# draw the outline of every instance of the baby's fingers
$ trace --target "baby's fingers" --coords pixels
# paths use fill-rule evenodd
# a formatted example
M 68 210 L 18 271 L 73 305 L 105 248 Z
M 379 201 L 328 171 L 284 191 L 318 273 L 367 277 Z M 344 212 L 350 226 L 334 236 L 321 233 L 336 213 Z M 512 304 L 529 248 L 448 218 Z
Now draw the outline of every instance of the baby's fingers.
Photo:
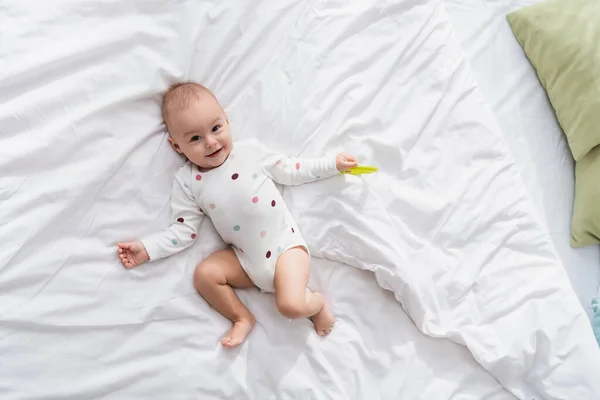
M 134 267 L 136 265 L 133 262 L 126 258 L 122 260 L 122 264 L 126 267 L 124 268 L 130 269 Z
M 119 254 L 120 262 L 127 268 L 132 268 L 133 266 L 129 259 L 125 253 L 121 253 Z

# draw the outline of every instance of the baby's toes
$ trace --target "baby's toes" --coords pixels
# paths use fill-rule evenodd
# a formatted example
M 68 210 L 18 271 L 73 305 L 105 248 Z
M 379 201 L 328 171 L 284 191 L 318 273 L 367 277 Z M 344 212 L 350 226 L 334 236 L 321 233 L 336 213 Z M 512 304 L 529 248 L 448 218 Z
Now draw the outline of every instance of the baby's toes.
M 321 336 L 327 336 L 331 331 L 331 329 L 324 329 L 326 330 L 322 330 L 318 332 L 318 335 Z

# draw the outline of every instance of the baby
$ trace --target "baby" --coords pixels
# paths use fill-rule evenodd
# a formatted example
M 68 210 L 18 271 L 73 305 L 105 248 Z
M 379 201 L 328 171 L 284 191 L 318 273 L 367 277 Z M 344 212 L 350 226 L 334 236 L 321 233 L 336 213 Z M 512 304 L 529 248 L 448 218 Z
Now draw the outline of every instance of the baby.
M 188 161 L 176 174 L 171 196 L 172 224 L 165 231 L 131 242 L 118 243 L 118 254 L 125 268 L 132 268 L 148 261 L 153 261 L 182 251 L 194 242 L 201 222 L 205 215 L 209 217 L 225 242 L 232 246 L 228 249 L 215 252 L 197 266 L 194 273 L 194 285 L 200 294 L 214 309 L 233 322 L 232 329 L 220 340 L 223 346 L 234 347 L 242 343 L 255 324 L 255 318 L 239 299 L 233 289 L 257 287 L 265 292 L 274 292 L 277 308 L 281 314 L 290 319 L 309 317 L 320 336 L 330 333 L 335 320 L 321 293 L 311 293 L 307 288 L 310 270 L 308 247 L 298 227 L 274 183 L 285 185 L 297 185 L 330 177 L 357 165 L 355 158 L 346 153 L 315 159 L 296 159 L 272 151 L 255 140 L 232 142 L 229 119 L 213 93 L 202 85 L 191 82 L 173 84 L 164 96 L 162 109 L 163 117 L 170 135 L 169 141 L 175 151 L 186 156 Z

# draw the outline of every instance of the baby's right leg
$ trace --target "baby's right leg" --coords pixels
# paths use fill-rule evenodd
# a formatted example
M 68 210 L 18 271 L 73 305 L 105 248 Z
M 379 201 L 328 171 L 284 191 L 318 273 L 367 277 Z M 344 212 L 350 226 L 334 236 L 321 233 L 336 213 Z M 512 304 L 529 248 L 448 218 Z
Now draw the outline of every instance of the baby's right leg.
M 255 324 L 255 318 L 239 299 L 232 288 L 251 288 L 255 286 L 241 266 L 237 257 L 232 249 L 215 252 L 197 266 L 194 275 L 194 286 L 201 295 L 214 309 L 233 322 L 233 327 L 222 339 L 221 344 L 226 347 L 234 347 L 242 343 Z

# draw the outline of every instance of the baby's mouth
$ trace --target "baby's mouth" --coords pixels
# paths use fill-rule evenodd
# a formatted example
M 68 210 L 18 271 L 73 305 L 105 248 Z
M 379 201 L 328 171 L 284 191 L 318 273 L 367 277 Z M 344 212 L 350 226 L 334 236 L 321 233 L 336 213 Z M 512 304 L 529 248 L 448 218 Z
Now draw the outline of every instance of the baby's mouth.
M 216 157 L 220 154 L 223 149 L 223 147 L 220 148 L 214 152 L 208 155 L 207 157 L 211 158 L 215 158 Z

